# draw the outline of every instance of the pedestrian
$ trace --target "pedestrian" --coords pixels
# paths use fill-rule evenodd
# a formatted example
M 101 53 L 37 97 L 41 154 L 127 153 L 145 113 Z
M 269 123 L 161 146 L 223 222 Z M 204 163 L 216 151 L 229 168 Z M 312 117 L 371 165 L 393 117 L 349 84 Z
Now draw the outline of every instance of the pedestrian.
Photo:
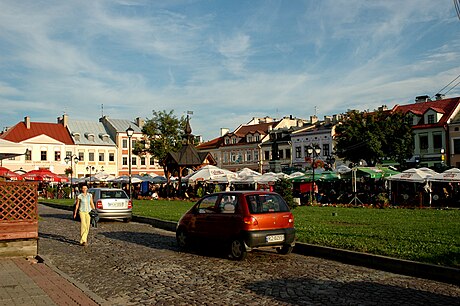
M 85 184 L 81 189 L 82 192 L 78 195 L 75 208 L 74 215 L 74 220 L 78 211 L 80 219 L 81 224 L 80 231 L 80 245 L 85 246 L 87 245 L 87 238 L 89 231 L 90 227 L 91 219 L 89 212 L 93 209 L 95 209 L 92 194 L 88 193 L 88 188 Z

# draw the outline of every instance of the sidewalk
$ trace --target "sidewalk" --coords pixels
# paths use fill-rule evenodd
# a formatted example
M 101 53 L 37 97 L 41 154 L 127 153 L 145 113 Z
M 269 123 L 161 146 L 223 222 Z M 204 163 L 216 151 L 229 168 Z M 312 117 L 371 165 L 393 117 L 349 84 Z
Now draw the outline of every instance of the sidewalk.
M 16 258 L 5 258 L 0 260 L 0 306 L 7 305 L 97 305 L 103 302 L 94 296 L 90 297 L 76 286 L 60 275 L 49 266 L 43 263 L 38 263 L 36 259 Z

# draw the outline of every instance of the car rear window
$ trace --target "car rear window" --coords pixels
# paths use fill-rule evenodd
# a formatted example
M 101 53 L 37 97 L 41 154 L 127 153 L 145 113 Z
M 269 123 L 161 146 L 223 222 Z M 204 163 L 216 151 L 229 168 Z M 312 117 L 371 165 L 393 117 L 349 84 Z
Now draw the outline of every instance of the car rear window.
M 120 190 L 102 190 L 101 193 L 101 198 L 104 199 L 110 198 L 123 199 L 128 199 L 128 197 L 126 193 L 124 191 Z
M 248 204 L 249 211 L 254 214 L 263 213 L 281 212 L 285 212 L 290 211 L 286 203 L 282 197 L 276 194 L 261 194 L 259 195 L 247 195 L 246 200 Z

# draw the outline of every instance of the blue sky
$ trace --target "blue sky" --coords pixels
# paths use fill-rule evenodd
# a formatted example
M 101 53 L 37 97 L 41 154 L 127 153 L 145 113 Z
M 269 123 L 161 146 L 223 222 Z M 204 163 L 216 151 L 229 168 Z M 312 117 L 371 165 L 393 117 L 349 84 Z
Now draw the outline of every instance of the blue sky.
M 451 0 L 397 0 L 373 1 L 359 0 L 263 1 L 253 0 L 201 1 L 197 0 L 139 1 L 129 0 L 111 1 L 6 1 L 0 1 L 0 120 L 1 128 L 14 125 L 28 115 L 32 121 L 53 122 L 65 112 L 73 119 L 96 120 L 101 116 L 101 104 L 105 115 L 117 119 L 152 118 L 152 110 L 174 110 L 179 117 L 189 110 L 194 111 L 191 122 L 194 134 L 202 135 L 206 141 L 218 136 L 221 126 L 232 129 L 256 116 L 271 116 L 277 118 L 291 115 L 308 118 L 315 113 L 320 117 L 344 112 L 348 109 L 373 110 L 380 106 L 412 103 L 417 95 L 433 95 L 460 74 L 460 23 Z M 447 97 L 460 96 L 459 86 L 448 93 Z

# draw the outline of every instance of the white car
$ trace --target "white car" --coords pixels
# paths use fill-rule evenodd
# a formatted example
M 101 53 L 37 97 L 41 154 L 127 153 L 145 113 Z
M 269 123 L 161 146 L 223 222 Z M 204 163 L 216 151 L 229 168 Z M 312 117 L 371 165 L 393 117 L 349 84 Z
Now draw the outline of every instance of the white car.
M 132 202 L 131 200 L 124 190 L 120 189 L 110 188 L 91 188 L 87 191 L 92 194 L 95 207 L 98 214 L 99 218 L 112 219 L 123 219 L 123 221 L 128 222 L 132 219 Z

